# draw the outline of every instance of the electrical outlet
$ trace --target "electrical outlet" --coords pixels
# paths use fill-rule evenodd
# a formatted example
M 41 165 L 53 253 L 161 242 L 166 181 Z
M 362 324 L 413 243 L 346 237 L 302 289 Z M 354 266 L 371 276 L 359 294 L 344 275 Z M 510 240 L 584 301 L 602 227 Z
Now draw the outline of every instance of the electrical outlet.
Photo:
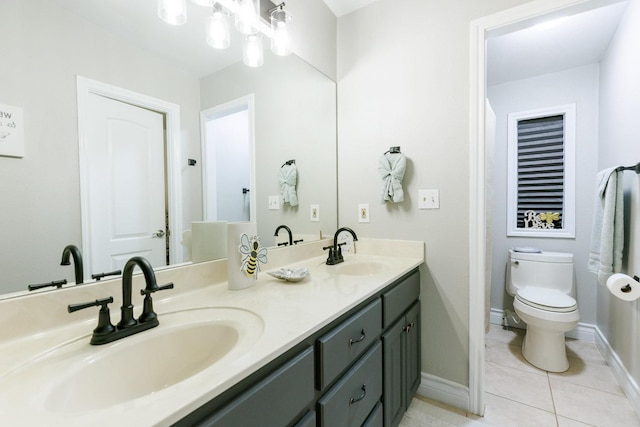
M 268 209 L 271 210 L 279 210 L 280 208 L 280 196 L 276 195 L 277 196 L 269 196 L 268 201 Z
M 358 221 L 361 223 L 368 223 L 370 222 L 369 211 L 369 204 L 359 204 L 358 207 Z
M 310 206 L 310 221 L 313 222 L 319 222 L 320 220 L 320 214 L 319 205 L 315 204 L 311 205 Z
M 418 191 L 418 209 L 439 209 L 439 189 L 422 189 Z

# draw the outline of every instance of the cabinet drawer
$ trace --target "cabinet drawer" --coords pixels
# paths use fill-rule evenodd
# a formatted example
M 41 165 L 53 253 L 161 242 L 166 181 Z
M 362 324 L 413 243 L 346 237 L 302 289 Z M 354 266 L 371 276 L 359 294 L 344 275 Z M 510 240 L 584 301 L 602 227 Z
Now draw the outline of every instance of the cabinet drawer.
M 331 427 L 350 426 L 360 426 L 371 412 L 375 405 L 379 403 L 382 392 L 382 347 L 379 341 L 354 365 L 328 393 L 318 401 L 318 411 L 320 415 L 321 426 Z
M 303 418 L 294 425 L 294 427 L 315 427 L 316 425 L 316 415 L 315 411 L 309 411 Z
M 362 427 L 383 427 L 383 409 L 382 403 L 379 402 L 364 423 Z
M 383 324 L 385 329 L 391 325 L 396 319 L 402 315 L 413 302 L 419 298 L 420 290 L 420 276 L 418 271 L 416 270 L 404 279 L 396 286 L 392 289 L 382 294 L 383 308 Z
M 319 366 L 319 390 L 322 390 L 342 372 L 368 348 L 371 343 L 378 339 L 381 329 L 382 308 L 380 298 L 364 308 L 318 340 Z
M 273 373 L 239 396 L 204 424 L 208 426 L 227 426 L 231 427 L 257 425 L 256 423 L 263 425 L 283 426 L 291 423 L 293 418 L 301 412 L 315 398 L 315 392 L 313 387 L 314 373 L 314 359 L 313 349 L 309 347 Z

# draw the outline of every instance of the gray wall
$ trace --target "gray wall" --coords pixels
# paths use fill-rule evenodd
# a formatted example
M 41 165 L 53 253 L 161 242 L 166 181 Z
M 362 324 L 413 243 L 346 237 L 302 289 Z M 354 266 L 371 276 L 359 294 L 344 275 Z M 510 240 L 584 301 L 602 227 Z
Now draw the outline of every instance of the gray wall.
M 472 20 L 525 2 L 518 0 L 459 0 L 446 2 L 433 0 L 382 0 L 338 19 L 338 141 L 339 225 L 352 227 L 359 235 L 365 237 L 422 240 L 426 242 L 426 266 L 422 266 L 422 371 L 464 385 L 468 385 L 469 343 L 469 261 L 468 257 L 469 189 L 469 27 Z M 381 183 L 377 170 L 378 157 L 393 145 L 400 145 L 408 160 L 404 183 L 405 202 L 395 205 L 379 205 Z M 440 210 L 417 210 L 418 189 L 440 189 Z M 357 220 L 358 203 L 370 203 L 370 224 L 360 224 Z
M 319 236 L 321 232 L 327 236 L 335 232 L 337 212 L 336 153 L 336 83 L 294 55 L 284 58 L 265 55 L 265 64 L 259 70 L 251 69 L 240 62 L 202 79 L 201 94 L 203 110 L 219 105 L 250 94 L 254 94 L 255 113 L 256 201 L 256 212 L 258 233 L 267 247 L 275 244 L 273 234 L 278 225 L 287 224 L 295 234 Z M 268 196 L 281 194 L 277 172 L 284 162 L 295 158 L 298 177 L 296 189 L 299 205 L 292 208 L 289 204 L 281 204 L 279 210 L 268 210 Z M 310 204 L 320 204 L 320 222 L 310 222 Z
M 632 0 L 601 64 L 600 75 L 600 142 L 598 170 L 617 165 L 631 165 L 640 161 L 640 136 L 638 132 L 638 124 L 640 107 L 640 53 L 637 44 L 640 39 L 640 1 Z M 597 326 L 636 382 L 640 384 L 640 309 L 638 301 L 632 302 L 625 302 L 612 297 L 604 287 L 597 285 L 596 279 L 592 277 L 592 286 L 597 289 Z M 640 177 L 631 172 L 624 172 L 626 229 L 623 268 L 630 275 L 640 275 Z
M 598 63 L 587 66 L 488 87 L 488 97 L 497 117 L 497 128 L 494 161 L 494 195 L 493 212 L 488 216 L 493 218 L 493 255 L 491 301 L 491 308 L 512 310 L 513 297 L 508 296 L 505 291 L 505 270 L 509 248 L 517 246 L 535 246 L 547 251 L 569 252 L 574 254 L 577 299 L 581 316 L 580 322 L 595 324 L 595 313 L 596 295 L 592 280 L 593 275 L 586 270 L 591 232 L 598 149 Z M 507 135 L 508 114 L 527 110 L 569 104 L 576 103 L 575 216 L 575 238 L 570 239 L 513 237 L 507 237 Z

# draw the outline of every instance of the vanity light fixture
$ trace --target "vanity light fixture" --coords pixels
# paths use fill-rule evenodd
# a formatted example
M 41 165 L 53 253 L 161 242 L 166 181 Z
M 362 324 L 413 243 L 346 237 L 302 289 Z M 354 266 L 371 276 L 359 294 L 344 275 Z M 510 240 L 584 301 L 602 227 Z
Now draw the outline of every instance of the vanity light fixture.
M 261 34 L 247 35 L 243 44 L 243 60 L 244 64 L 250 67 L 259 67 L 263 65 L 264 61 L 264 52 L 262 38 Z
M 231 36 L 230 31 L 230 16 L 222 7 L 219 3 L 212 4 L 213 10 L 212 15 L 208 18 L 207 25 L 207 43 L 214 48 L 219 49 L 227 49 L 230 45 L 230 40 Z
M 291 14 L 284 9 L 285 3 L 283 2 L 275 8 L 271 10 L 271 29 L 272 33 L 271 38 L 271 50 L 275 55 L 286 56 L 292 52 L 291 40 L 288 23 L 292 19 Z
M 171 25 L 180 25 L 185 24 L 187 19 L 186 8 L 186 0 L 158 0 L 157 5 L 157 12 L 159 17 L 165 22 Z
M 260 0 L 235 0 L 236 7 L 235 18 L 235 28 L 241 33 L 245 35 L 253 35 L 259 33 L 260 19 Z
M 290 28 L 291 14 L 284 9 L 285 3 L 274 5 L 271 0 L 267 0 L 261 11 L 260 0 L 191 0 L 195 5 L 212 8 L 212 14 L 208 17 L 206 27 L 206 43 L 216 49 L 225 49 L 229 47 L 231 38 L 230 29 L 232 15 L 234 19 L 237 31 L 245 35 L 243 43 L 243 61 L 247 66 L 258 67 L 264 63 L 263 40 L 262 34 L 271 38 L 271 50 L 275 55 L 282 56 L 289 55 L 292 51 Z M 180 25 L 186 23 L 186 0 L 158 0 L 158 14 L 161 19 L 172 25 Z M 261 18 L 270 19 L 270 26 L 261 20 Z

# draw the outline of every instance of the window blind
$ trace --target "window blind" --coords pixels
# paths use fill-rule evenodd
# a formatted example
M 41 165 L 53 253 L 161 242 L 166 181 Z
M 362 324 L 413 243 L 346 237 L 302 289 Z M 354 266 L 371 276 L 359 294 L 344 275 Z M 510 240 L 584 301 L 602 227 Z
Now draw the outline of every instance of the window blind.
M 524 228 L 524 212 L 531 210 L 537 213 L 556 212 L 560 214 L 559 220 L 554 221 L 555 228 L 562 228 L 563 218 L 565 168 L 564 163 L 564 115 L 555 115 L 547 117 L 543 117 L 518 121 L 517 134 L 517 228 Z

